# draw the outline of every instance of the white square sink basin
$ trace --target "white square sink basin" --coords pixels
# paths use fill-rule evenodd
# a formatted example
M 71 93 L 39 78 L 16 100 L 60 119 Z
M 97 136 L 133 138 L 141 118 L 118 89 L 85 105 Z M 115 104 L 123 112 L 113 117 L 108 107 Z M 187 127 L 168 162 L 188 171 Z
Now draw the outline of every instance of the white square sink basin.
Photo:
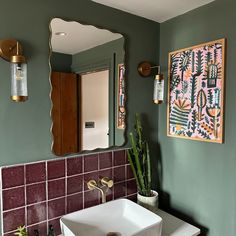
M 135 203 L 129 200 L 125 199 L 119 199 L 106 203 L 72 213 L 66 215 L 61 218 L 60 221 L 62 233 L 65 236 L 161 236 L 162 226 L 162 219 L 157 215 Z

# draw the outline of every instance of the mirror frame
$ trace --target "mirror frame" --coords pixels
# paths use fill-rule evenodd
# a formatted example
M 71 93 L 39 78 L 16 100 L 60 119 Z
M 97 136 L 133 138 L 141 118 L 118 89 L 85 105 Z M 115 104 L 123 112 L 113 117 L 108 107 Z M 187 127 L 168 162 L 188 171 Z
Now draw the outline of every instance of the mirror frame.
M 118 149 L 125 146 L 127 142 L 127 113 L 128 115 L 127 108 L 127 61 L 126 50 L 127 40 L 124 34 L 112 29 L 106 28 L 102 26 L 95 24 L 93 24 L 79 20 L 71 20 L 65 19 L 61 17 L 52 17 L 49 22 L 49 59 L 48 57 L 49 63 L 49 77 L 50 91 L 49 96 L 51 103 L 50 114 L 51 124 L 50 133 L 52 138 L 51 147 L 51 152 L 57 157 L 76 156 L 80 155 L 87 154 L 116 149 Z M 125 79 L 125 99 L 124 103 L 125 113 L 125 118 L 124 120 L 125 126 L 123 130 L 123 144 L 119 146 L 115 145 L 112 145 L 106 148 L 101 148 L 99 147 L 92 150 L 83 150 L 79 152 L 75 153 L 68 153 L 60 155 L 55 154 L 53 150 L 54 140 L 54 136 L 52 131 L 53 129 L 53 125 L 52 112 L 53 108 L 52 97 L 52 92 L 53 90 L 51 80 L 52 73 L 51 58 L 53 52 L 52 47 L 52 29 L 51 25 L 52 21 L 56 18 L 60 19 L 68 23 L 73 22 L 75 22 L 81 24 L 85 26 L 93 26 L 97 28 L 98 29 L 110 31 L 111 33 L 120 34 L 123 38 L 124 41 L 123 46 L 123 50 L 122 48 L 124 55 L 123 62 L 125 69 L 124 77 Z M 115 103 L 115 99 L 119 100 L 118 99 L 118 95 L 114 94 L 113 105 L 114 103 L 114 125 L 116 129 L 117 127 L 117 121 L 118 117 L 117 104 Z M 109 71 L 109 79 L 111 74 Z M 114 82 L 118 83 L 118 80 Z M 117 96 L 117 98 L 114 97 Z M 118 75 L 118 70 L 117 73 Z

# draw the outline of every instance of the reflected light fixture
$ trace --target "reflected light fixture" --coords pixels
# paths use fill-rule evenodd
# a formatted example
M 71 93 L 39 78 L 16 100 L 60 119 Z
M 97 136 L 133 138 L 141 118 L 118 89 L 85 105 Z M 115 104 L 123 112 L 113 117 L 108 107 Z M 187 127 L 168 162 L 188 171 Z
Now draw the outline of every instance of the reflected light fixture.
M 21 44 L 16 40 L 14 39 L 9 39 L 5 40 L 0 40 L 0 56 L 7 61 L 11 63 L 11 99 L 16 102 L 23 102 L 27 100 L 28 99 L 27 82 L 27 68 L 26 59 L 23 55 L 22 48 Z
M 164 77 L 162 73 L 161 75 L 160 66 L 158 65 L 153 65 L 149 62 L 145 61 L 138 64 L 138 71 L 141 76 L 144 77 L 148 77 L 152 75 L 155 75 L 154 83 L 153 98 L 153 102 L 156 104 L 160 104 L 163 102 L 164 98 Z
M 68 34 L 65 32 L 56 32 L 55 35 L 60 36 L 66 36 Z

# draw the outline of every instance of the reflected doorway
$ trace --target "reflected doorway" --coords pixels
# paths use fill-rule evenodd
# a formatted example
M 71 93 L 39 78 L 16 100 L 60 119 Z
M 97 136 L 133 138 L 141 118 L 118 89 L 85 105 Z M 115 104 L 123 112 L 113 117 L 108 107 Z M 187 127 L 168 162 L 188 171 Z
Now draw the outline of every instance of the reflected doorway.
M 102 71 L 94 72 L 83 74 L 81 76 L 81 138 L 81 146 L 82 150 L 92 150 L 98 147 L 101 148 L 105 148 L 109 147 L 109 70 L 104 70 Z

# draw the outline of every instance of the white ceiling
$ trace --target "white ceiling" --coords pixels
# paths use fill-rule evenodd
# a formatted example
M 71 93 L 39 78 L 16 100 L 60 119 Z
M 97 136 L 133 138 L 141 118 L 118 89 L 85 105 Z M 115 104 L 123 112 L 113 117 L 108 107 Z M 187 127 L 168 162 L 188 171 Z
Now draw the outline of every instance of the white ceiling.
M 149 19 L 160 23 L 177 16 L 185 13 L 191 10 L 199 7 L 206 4 L 215 1 L 213 0 L 92 0 L 92 1 L 106 5 L 115 8 L 119 9 L 123 11 Z
M 72 55 L 85 50 L 98 46 L 117 39 L 122 37 L 122 35 L 117 33 L 113 33 L 107 30 L 97 28 L 93 26 L 89 25 L 83 25 L 77 22 L 68 22 L 58 18 L 53 18 L 50 25 L 52 36 L 51 41 L 52 51 L 57 52 L 68 54 Z M 64 36 L 59 36 L 54 34 L 57 32 L 64 32 L 67 34 Z

